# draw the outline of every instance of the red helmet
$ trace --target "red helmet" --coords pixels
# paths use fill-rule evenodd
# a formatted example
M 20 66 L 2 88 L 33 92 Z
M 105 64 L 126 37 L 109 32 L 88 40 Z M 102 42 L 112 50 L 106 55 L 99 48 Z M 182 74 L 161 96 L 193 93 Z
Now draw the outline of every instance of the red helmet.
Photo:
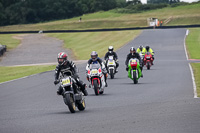
M 64 52 L 60 52 L 58 55 L 58 63 L 61 64 L 62 64 L 67 61 L 67 54 Z

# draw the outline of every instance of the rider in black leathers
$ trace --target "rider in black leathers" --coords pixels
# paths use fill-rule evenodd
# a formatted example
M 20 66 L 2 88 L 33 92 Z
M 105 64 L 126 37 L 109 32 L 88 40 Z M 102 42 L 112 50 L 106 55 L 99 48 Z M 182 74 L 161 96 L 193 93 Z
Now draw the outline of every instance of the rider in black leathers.
M 92 51 L 91 56 L 91 57 L 88 61 L 88 63 L 86 67 L 86 71 L 88 71 L 90 66 L 90 64 L 94 63 L 92 64 L 94 64 L 98 62 L 101 66 L 102 70 L 103 75 L 104 73 L 105 83 L 105 87 L 107 87 L 108 86 L 106 81 L 107 79 L 107 73 L 104 63 L 100 57 L 99 59 L 97 52 L 96 51 Z
M 116 53 L 117 52 L 112 51 L 114 50 L 113 46 L 109 46 L 108 51 L 105 55 L 104 60 L 106 60 L 106 64 L 105 65 L 108 72 L 107 64 L 109 56 L 113 56 L 114 61 L 115 59 L 116 65 L 116 72 L 118 72 L 117 67 L 118 69 L 119 64 L 118 61 L 118 57 Z
M 72 72 L 72 76 L 75 80 L 77 83 L 77 84 L 80 88 L 84 95 L 87 96 L 88 94 L 86 88 L 87 87 L 85 83 L 79 79 L 79 77 L 77 73 L 77 68 L 75 64 L 71 61 L 67 60 L 67 54 L 64 52 L 60 52 L 58 55 L 58 63 L 60 63 L 56 66 L 55 73 L 55 79 L 54 84 L 58 84 L 59 82 L 59 78 L 60 74 L 64 74 L 65 76 L 65 72 L 70 70 Z M 62 89 L 60 85 L 57 91 L 57 94 L 60 95 L 61 95 L 63 90 Z
M 135 48 L 133 47 L 131 47 L 130 52 L 127 56 L 125 63 L 126 67 L 126 71 L 128 71 L 128 63 L 131 58 L 137 58 L 138 59 L 140 63 L 140 68 L 142 73 L 142 67 L 140 55 L 137 53 Z M 143 73 L 142 76 L 140 77 L 143 77 Z

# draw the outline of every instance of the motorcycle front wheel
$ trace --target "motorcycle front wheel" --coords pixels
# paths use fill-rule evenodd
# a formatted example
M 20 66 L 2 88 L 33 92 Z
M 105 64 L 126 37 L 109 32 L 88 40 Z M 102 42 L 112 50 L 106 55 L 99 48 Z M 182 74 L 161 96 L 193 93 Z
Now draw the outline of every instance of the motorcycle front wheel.
M 73 96 L 70 94 L 66 94 L 65 97 L 68 107 L 71 113 L 75 113 L 76 109 L 75 102 Z
M 150 70 L 150 62 L 147 62 L 147 69 Z
M 134 84 L 137 84 L 138 82 L 137 78 L 137 74 L 135 70 L 134 72 L 132 69 L 133 79 Z
M 99 95 L 99 88 L 98 81 L 96 80 L 93 81 L 94 91 L 96 95 Z
M 111 79 L 114 79 L 114 70 L 112 68 L 110 71 L 110 75 Z

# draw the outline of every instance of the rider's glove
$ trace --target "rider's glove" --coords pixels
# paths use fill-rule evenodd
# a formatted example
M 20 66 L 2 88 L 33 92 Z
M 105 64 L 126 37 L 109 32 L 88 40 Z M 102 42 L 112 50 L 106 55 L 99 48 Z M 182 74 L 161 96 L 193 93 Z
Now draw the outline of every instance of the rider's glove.
M 55 80 L 54 83 L 55 85 L 59 83 L 59 80 Z
M 126 67 L 126 71 L 128 71 L 128 67 Z

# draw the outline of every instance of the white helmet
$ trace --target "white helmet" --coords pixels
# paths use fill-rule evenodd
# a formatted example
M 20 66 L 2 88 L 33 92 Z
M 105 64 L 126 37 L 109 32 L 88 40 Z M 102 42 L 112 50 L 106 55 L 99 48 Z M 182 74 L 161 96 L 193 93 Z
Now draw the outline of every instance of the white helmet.
M 111 54 L 112 53 L 114 49 L 113 46 L 109 46 L 108 50 Z

